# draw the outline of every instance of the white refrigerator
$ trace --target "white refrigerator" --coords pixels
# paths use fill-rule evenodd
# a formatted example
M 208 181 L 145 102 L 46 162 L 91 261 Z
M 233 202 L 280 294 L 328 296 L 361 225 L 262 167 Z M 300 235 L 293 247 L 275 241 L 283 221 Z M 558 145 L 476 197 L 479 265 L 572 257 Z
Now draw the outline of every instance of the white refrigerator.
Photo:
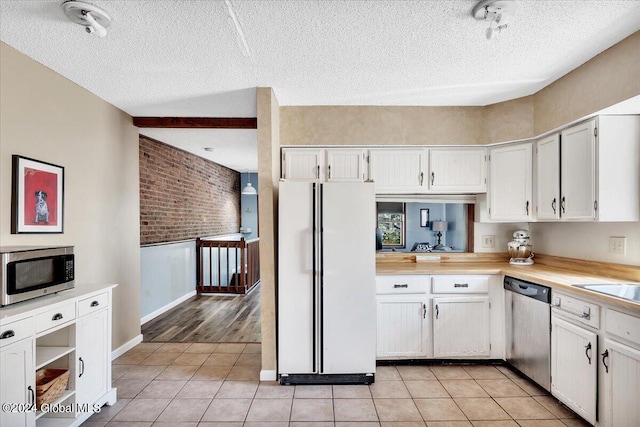
M 281 181 L 279 188 L 279 243 L 277 300 L 278 352 L 278 371 L 281 384 L 368 384 L 374 381 L 376 362 L 375 244 L 376 220 L 374 183 L 314 183 Z

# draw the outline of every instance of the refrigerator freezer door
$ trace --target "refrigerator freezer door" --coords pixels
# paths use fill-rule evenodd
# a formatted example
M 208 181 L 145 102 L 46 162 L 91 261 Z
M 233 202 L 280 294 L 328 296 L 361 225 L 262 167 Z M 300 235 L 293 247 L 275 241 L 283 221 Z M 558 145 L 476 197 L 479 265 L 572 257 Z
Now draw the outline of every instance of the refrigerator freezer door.
M 322 374 L 374 373 L 376 361 L 375 241 L 376 221 L 374 183 L 328 183 L 322 184 L 321 213 L 321 279 L 322 347 L 323 351 L 320 357 L 320 368 Z
M 314 354 L 317 350 L 317 324 L 314 320 L 316 297 L 314 297 L 314 263 L 313 236 L 314 226 L 313 222 L 315 205 L 313 188 L 314 184 L 303 182 L 281 182 L 279 188 L 279 267 L 278 294 L 278 368 L 280 373 L 296 374 L 317 372 Z

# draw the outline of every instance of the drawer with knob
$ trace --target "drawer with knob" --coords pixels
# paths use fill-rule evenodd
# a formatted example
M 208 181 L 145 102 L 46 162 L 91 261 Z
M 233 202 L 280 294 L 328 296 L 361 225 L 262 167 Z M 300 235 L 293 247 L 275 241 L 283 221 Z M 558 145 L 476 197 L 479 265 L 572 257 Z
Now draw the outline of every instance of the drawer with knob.
M 435 294 L 447 293 L 448 294 L 455 293 L 453 294 L 482 293 L 488 293 L 489 287 L 489 276 L 481 275 L 438 275 L 436 276 L 432 276 L 432 292 Z
M 74 320 L 76 317 L 76 306 L 74 302 L 69 304 L 61 305 L 55 308 L 39 314 L 35 315 L 35 324 L 36 334 L 40 333 L 67 323 Z
M 396 276 L 376 276 L 376 292 L 378 295 L 385 294 L 423 294 L 428 292 L 429 276 L 421 275 L 398 275 Z
M 109 304 L 108 292 L 104 292 L 95 296 L 78 301 L 78 316 L 81 317 L 92 312 L 100 310 L 107 307 Z
M 4 347 L 13 343 L 32 336 L 34 332 L 34 326 L 33 317 L 30 317 L 3 325 L 0 328 L 0 347 Z
M 565 318 L 593 328 L 597 330 L 600 326 L 600 306 L 596 304 L 573 297 L 565 294 L 559 293 L 554 290 L 552 293 L 551 306 L 553 312 Z

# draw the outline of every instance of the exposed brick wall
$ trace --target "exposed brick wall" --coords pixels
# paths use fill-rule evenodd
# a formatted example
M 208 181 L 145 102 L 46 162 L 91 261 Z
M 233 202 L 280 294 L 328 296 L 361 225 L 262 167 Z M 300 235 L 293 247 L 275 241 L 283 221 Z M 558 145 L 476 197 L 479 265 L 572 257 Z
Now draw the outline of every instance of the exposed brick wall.
M 240 223 L 240 176 L 238 172 L 147 137 L 141 135 L 139 139 L 140 185 L 140 244 L 148 244 L 184 240 L 198 237 L 218 235 L 238 232 Z

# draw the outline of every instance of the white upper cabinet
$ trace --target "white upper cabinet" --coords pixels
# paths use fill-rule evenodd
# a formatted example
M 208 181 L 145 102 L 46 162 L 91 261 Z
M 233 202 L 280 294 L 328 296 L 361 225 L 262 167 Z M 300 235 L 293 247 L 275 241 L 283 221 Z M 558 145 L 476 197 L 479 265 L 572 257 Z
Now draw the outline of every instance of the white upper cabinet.
M 564 129 L 559 136 L 555 134 L 538 141 L 536 147 L 536 199 L 538 220 L 592 221 L 640 221 L 640 169 L 638 165 L 640 157 L 640 116 L 601 116 L 595 119 Z
M 327 166 L 326 171 L 326 180 L 329 182 L 361 182 L 365 180 L 365 150 L 361 149 L 326 149 Z
M 317 181 L 324 181 L 324 174 L 325 168 L 324 166 L 325 150 L 316 148 L 310 149 L 303 148 L 297 149 L 282 149 L 282 178 L 287 180 L 306 181 L 314 182 Z
M 510 144 L 489 148 L 489 179 L 490 183 L 488 193 L 490 219 L 494 221 L 531 221 L 533 217 L 532 192 L 532 143 L 522 143 L 518 144 Z
M 630 115 L 626 116 L 601 116 L 597 118 L 596 139 L 597 158 L 596 175 L 596 220 L 601 221 L 640 221 L 640 115 Z
M 369 164 L 369 178 L 375 182 L 376 193 L 419 193 L 426 192 L 427 187 L 426 168 L 427 149 L 425 148 L 373 149 L 369 150 L 370 159 Z
M 595 196 L 595 176 L 596 170 L 595 159 L 596 155 L 595 126 L 595 119 L 567 129 L 561 132 L 561 160 L 560 169 L 561 183 L 560 214 L 563 219 L 572 220 L 595 220 L 596 201 Z
M 536 142 L 536 212 L 538 220 L 558 220 L 560 217 L 560 138 L 559 134 L 554 134 Z
M 428 186 L 429 192 L 440 193 L 479 193 L 486 192 L 486 147 L 474 147 L 472 148 L 434 148 L 429 150 L 429 163 Z

